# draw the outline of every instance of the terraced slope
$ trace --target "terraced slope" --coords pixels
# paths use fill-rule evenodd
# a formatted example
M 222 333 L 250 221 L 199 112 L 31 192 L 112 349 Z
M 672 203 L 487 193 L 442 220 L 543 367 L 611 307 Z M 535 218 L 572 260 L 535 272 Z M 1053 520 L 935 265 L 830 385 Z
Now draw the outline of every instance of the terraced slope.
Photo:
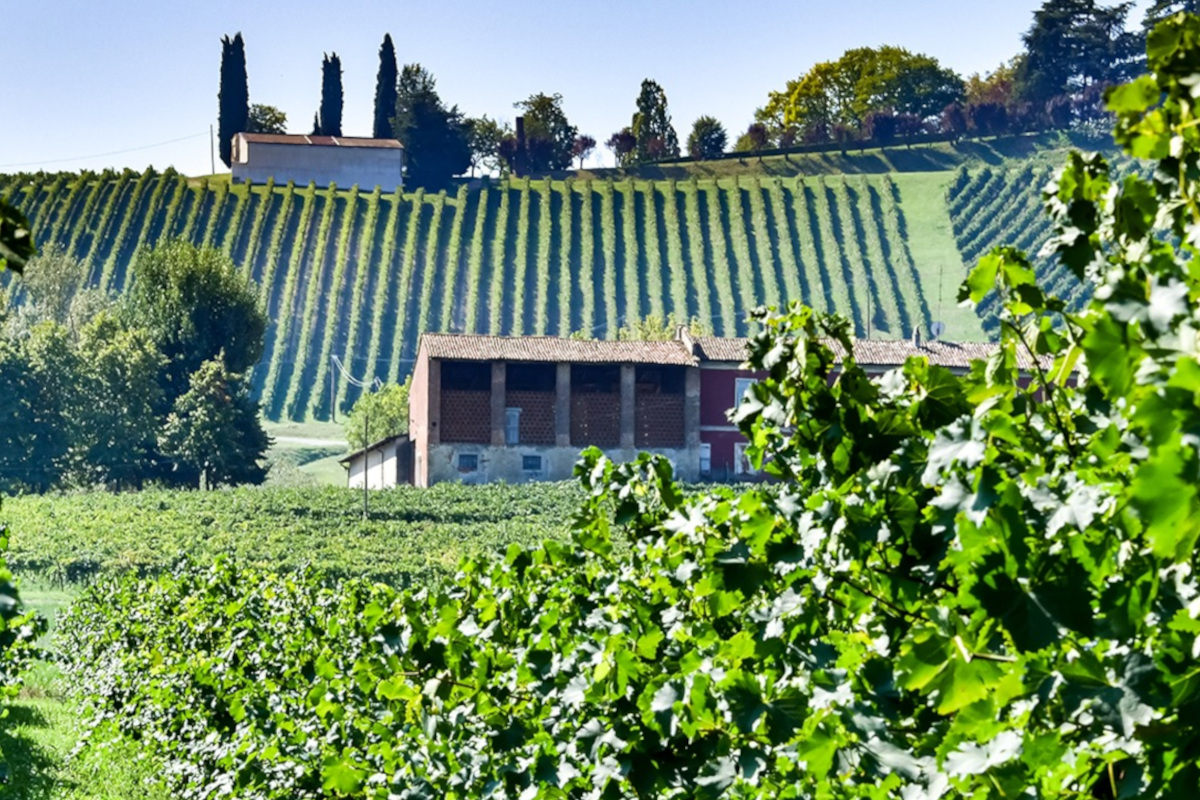
M 850 316 L 860 336 L 898 338 L 945 315 L 951 339 L 983 339 L 984 331 L 969 312 L 955 316 L 953 296 L 963 275 L 964 254 L 1012 229 L 974 223 L 993 199 L 1013 196 L 970 173 L 925 173 L 671 180 L 503 181 L 470 192 L 401 194 L 296 186 L 229 186 L 227 181 L 195 182 L 173 173 L 0 175 L 0 194 L 26 210 L 40 243 L 56 242 L 91 265 L 91 283 L 120 292 L 137 249 L 174 236 L 224 249 L 261 284 L 271 321 L 265 357 L 253 376 L 268 416 L 277 419 L 328 418 L 331 356 L 337 355 L 355 375 L 399 381 L 411 367 L 419 331 L 612 335 L 629 319 L 653 314 L 700 318 L 718 335 L 745 334 L 749 309 L 796 299 Z M 358 391 L 338 380 L 335 402 L 344 411 Z

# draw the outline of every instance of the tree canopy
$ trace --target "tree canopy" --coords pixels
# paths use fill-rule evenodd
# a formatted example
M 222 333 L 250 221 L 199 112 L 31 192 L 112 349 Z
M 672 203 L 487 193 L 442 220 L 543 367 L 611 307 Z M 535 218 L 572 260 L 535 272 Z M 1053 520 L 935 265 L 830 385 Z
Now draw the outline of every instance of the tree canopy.
M 755 115 L 774 137 L 791 128 L 803 138 L 825 139 L 837 125 L 860 131 L 868 114 L 875 112 L 911 114 L 923 120 L 936 117 L 950 103 L 962 100 L 964 89 L 962 78 L 930 56 L 912 53 L 900 47 L 883 46 L 878 48 L 857 48 L 848 51 L 836 61 L 818 63 L 794 81 L 790 81 L 784 91 L 771 94 L 769 103 Z
M 1091 85 L 1106 86 L 1124 80 L 1137 68 L 1140 43 L 1138 35 L 1126 30 L 1126 19 L 1133 4 L 1126 2 L 1106 7 L 1095 0 L 1048 0 L 1035 12 L 1033 25 L 1023 36 L 1026 52 L 1019 64 L 1016 76 L 1017 91 L 1023 99 L 1043 105 L 1057 96 L 1077 94 Z
M 246 130 L 253 133 L 282 134 L 286 133 L 287 118 L 286 113 L 274 106 L 263 104 L 253 104 L 250 108 Z
M 523 112 L 526 142 L 525 164 L 528 170 L 536 172 L 569 169 L 572 161 L 572 149 L 579 133 L 577 128 L 569 123 L 562 106 L 562 95 L 538 93 L 513 105 Z
M 728 136 L 724 127 L 716 118 L 709 116 L 700 116 L 693 124 L 692 130 L 687 139 L 687 150 L 690 157 L 701 160 L 717 158 L 724 153 L 728 144 Z
M 267 320 L 259 299 L 257 289 L 221 251 L 175 240 L 139 252 L 132 263 L 132 283 L 123 297 L 123 315 L 129 325 L 145 329 L 158 349 L 168 361 L 164 371 L 164 391 L 171 402 L 187 389 L 189 377 L 205 362 L 220 356 L 230 373 L 244 373 L 257 363 L 262 353 Z
M 466 172 L 471 165 L 472 155 L 467 122 L 456 106 L 446 107 L 437 92 L 434 76 L 417 63 L 403 66 L 398 83 L 396 108 L 392 129 L 405 148 L 406 185 L 430 189 L 443 187 L 453 176 Z
M 354 404 L 344 425 L 346 438 L 352 450 L 358 450 L 383 439 L 408 432 L 410 379 L 401 384 L 391 384 L 373 392 L 364 392 Z

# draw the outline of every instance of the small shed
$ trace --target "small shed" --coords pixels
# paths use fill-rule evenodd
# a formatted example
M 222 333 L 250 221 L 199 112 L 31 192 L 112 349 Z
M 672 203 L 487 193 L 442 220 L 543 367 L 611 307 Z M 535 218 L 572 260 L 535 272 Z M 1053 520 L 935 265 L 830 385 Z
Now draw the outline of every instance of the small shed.
M 264 183 L 272 177 L 277 185 L 293 181 L 297 185 L 306 185 L 312 182 L 319 186 L 336 185 L 345 189 L 355 185 L 365 191 L 377 186 L 388 191 L 401 187 L 404 162 L 404 148 L 398 140 L 352 137 L 276 134 L 238 133 L 232 143 L 232 182 Z
M 365 482 L 368 489 L 380 489 L 394 487 L 402 483 L 411 483 L 411 468 L 412 446 L 407 436 L 403 434 L 382 439 L 339 460 L 340 464 L 348 470 L 348 488 L 363 488 Z

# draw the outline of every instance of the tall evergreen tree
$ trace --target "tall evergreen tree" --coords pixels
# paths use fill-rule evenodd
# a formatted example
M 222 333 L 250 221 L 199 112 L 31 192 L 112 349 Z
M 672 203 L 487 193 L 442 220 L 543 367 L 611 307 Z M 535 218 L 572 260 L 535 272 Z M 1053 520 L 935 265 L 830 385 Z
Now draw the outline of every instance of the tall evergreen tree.
M 232 138 L 238 133 L 246 130 L 249 116 L 249 105 L 248 82 L 243 38 L 239 31 L 232 39 L 228 36 L 222 37 L 222 56 L 220 70 L 218 134 L 220 158 L 227 167 L 231 165 Z
M 1140 45 L 1136 36 L 1126 30 L 1126 20 L 1133 3 L 1125 2 L 1109 7 L 1100 4 L 1095 0 L 1048 0 L 1035 12 L 1033 25 L 1023 37 L 1027 54 L 1020 64 L 1017 76 L 1018 92 L 1022 99 L 1042 104 L 1059 95 L 1074 95 L 1090 86 L 1116 83 L 1126 78 L 1137 62 Z
M 380 61 L 375 96 L 374 121 L 372 134 L 374 138 L 395 138 L 392 120 L 396 111 L 398 73 L 395 49 L 390 34 L 385 34 L 379 53 Z
M 636 140 L 633 156 L 634 163 L 644 163 L 661 159 L 678 157 L 680 153 L 677 135 L 671 121 L 664 89 L 655 81 L 647 79 L 642 82 L 641 89 L 637 102 L 637 111 L 633 116 L 631 130 Z
M 319 115 L 319 134 L 326 136 L 342 136 L 343 97 L 342 78 L 340 59 L 336 53 L 324 55 L 322 67 L 322 91 Z

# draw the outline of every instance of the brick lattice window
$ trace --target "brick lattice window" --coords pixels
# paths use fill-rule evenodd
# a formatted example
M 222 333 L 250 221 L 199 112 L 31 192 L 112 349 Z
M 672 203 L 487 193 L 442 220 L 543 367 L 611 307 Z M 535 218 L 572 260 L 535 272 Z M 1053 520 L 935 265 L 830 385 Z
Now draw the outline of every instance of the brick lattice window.
M 639 447 L 662 448 L 676 448 L 684 446 L 684 397 L 680 394 L 661 394 L 655 391 L 645 391 L 640 386 L 635 398 L 635 444 Z
M 571 400 L 571 445 L 577 447 L 585 447 L 591 445 L 602 447 L 615 447 L 620 445 L 620 397 L 618 393 L 596 393 L 573 393 Z
M 506 407 L 521 409 L 519 428 L 519 444 L 538 444 L 553 445 L 555 441 L 555 392 L 529 391 L 508 391 L 506 395 Z
M 491 391 L 461 390 L 449 390 L 443 389 L 441 393 L 441 422 L 440 441 L 448 443 L 475 443 L 488 444 L 491 440 Z

